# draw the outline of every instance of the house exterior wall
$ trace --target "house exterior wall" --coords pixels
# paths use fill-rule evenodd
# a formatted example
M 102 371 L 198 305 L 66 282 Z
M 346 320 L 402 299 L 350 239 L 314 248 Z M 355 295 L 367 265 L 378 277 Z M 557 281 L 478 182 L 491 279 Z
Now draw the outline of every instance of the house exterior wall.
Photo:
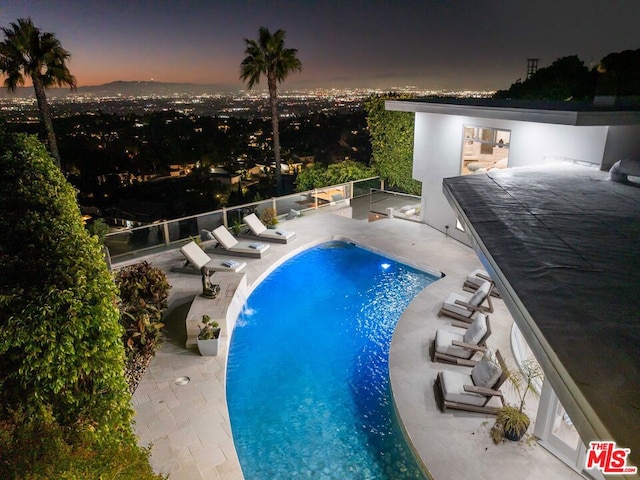
M 608 126 L 572 126 L 443 114 L 416 112 L 415 117 L 413 177 L 422 182 L 422 221 L 445 233 L 465 243 L 469 243 L 466 235 L 455 228 L 456 222 L 455 217 L 442 192 L 442 179 L 460 175 L 461 163 L 463 125 L 469 125 L 498 128 L 511 131 L 509 158 L 509 167 L 518 167 L 538 164 L 559 159 L 575 160 L 601 166 L 609 133 L 611 140 L 611 149 L 620 142 L 633 134 L 623 129 L 610 134 Z
M 608 170 L 617 161 L 625 158 L 640 159 L 640 125 L 623 125 L 621 126 L 609 126 L 607 135 L 604 155 L 602 161 L 602 170 Z

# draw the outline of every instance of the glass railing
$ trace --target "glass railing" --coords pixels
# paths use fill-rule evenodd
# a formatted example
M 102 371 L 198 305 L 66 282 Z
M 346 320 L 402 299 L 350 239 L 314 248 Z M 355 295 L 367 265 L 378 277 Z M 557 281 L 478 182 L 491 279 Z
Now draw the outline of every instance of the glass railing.
M 400 218 L 413 221 L 421 221 L 421 197 L 413 195 L 374 188 L 370 188 L 369 209 L 370 213 L 388 217 Z
M 210 231 L 222 225 L 232 230 L 236 226 L 240 226 L 244 216 L 254 212 L 259 218 L 266 208 L 275 209 L 277 216 L 284 219 L 292 210 L 302 213 L 311 213 L 329 207 L 333 207 L 348 203 L 353 198 L 368 195 L 372 189 L 381 189 L 385 187 L 379 176 L 330 186 L 236 206 L 229 207 L 214 211 L 172 220 L 162 221 L 134 228 L 126 228 L 107 234 L 105 244 L 108 248 L 112 259 L 116 261 L 121 260 L 125 257 L 146 254 L 182 243 L 192 237 L 199 236 L 202 230 Z

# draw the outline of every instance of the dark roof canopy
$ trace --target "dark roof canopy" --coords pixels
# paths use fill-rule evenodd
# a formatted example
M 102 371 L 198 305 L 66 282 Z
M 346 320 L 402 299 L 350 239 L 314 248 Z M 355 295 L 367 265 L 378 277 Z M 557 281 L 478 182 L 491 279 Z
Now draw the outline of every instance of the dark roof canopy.
M 631 449 L 630 462 L 640 467 L 640 185 L 628 185 L 608 181 L 606 173 L 593 168 L 566 165 L 515 168 L 484 174 L 444 179 L 444 193 L 459 218 L 466 226 L 478 255 L 495 280 L 514 318 L 584 440 L 614 440 L 621 446 Z

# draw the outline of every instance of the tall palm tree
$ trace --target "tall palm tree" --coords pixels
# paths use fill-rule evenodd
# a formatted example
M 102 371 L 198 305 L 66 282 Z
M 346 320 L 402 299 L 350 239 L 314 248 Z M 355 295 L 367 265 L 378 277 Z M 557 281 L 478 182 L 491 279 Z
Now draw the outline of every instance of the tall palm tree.
M 295 71 L 301 71 L 302 67 L 300 60 L 296 57 L 297 49 L 285 48 L 284 43 L 285 31 L 280 29 L 272 34 L 266 27 L 260 27 L 258 40 L 245 39 L 246 47 L 245 52 L 246 56 L 241 63 L 241 71 L 240 78 L 247 83 L 248 89 L 259 83 L 261 75 L 266 75 L 269 94 L 273 134 L 273 148 L 275 161 L 277 193 L 281 193 L 282 188 L 278 106 L 277 101 L 277 84 L 282 82 L 289 74 Z
M 2 28 L 5 38 L 0 44 L 0 72 L 6 76 L 4 85 L 9 91 L 13 91 L 20 85 L 24 85 L 26 76 L 31 79 L 34 88 L 42 122 L 45 128 L 48 146 L 57 166 L 61 166 L 57 144 L 52 122 L 50 108 L 46 98 L 45 89 L 54 86 L 70 86 L 72 90 L 76 88 L 76 80 L 67 67 L 66 62 L 70 57 L 70 53 L 64 49 L 53 33 L 41 32 L 39 28 L 35 27 L 31 19 L 27 18 L 12 22 L 10 28 Z

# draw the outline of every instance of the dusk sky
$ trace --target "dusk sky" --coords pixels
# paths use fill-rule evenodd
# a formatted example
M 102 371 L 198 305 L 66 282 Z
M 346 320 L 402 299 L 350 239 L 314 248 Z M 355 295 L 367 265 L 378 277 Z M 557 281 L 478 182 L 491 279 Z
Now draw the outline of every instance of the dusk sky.
M 259 26 L 287 31 L 286 46 L 297 49 L 304 70 L 289 77 L 280 88 L 353 87 L 389 88 L 411 85 L 421 88 L 444 89 L 491 89 L 506 88 L 517 79 L 526 77 L 526 58 L 539 58 L 541 68 L 564 56 L 577 55 L 589 66 L 608 53 L 640 48 L 640 0 L 510 0 L 280 1 L 234 1 L 93 0 L 73 1 L 0 0 L 0 25 L 5 26 L 19 18 L 30 17 L 41 30 L 54 33 L 72 56 L 69 66 L 80 86 L 96 85 L 118 80 L 148 80 L 221 85 L 241 89 L 243 85 L 239 78 L 239 65 L 244 56 L 244 38 L 256 38 Z

